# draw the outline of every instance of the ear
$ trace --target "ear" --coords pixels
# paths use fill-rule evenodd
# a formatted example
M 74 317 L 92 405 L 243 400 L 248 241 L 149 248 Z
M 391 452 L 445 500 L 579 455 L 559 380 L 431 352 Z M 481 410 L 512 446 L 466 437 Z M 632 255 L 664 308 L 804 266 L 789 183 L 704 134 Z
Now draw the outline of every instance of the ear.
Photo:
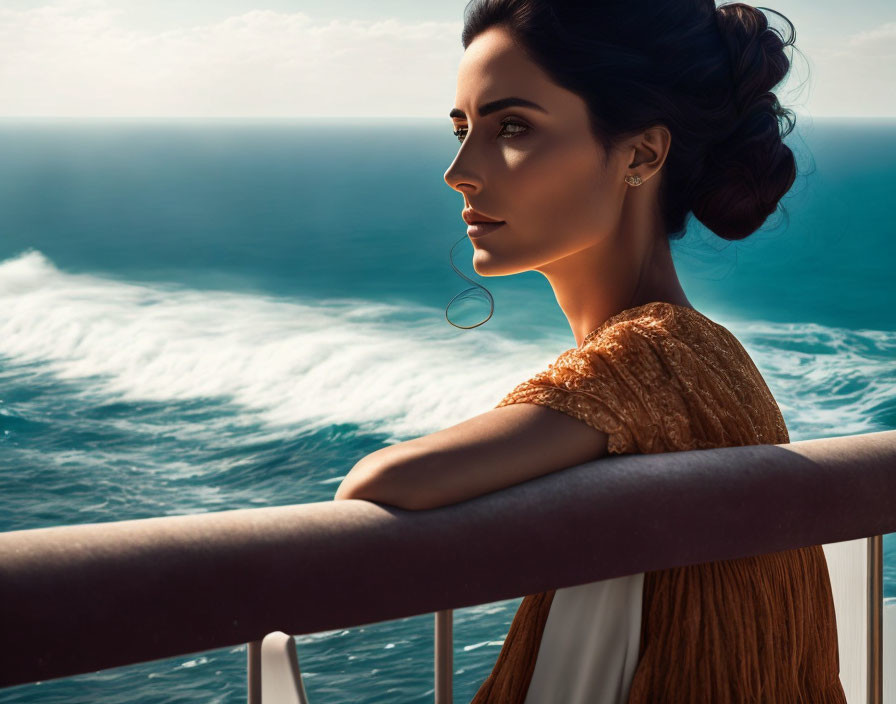
M 648 128 L 632 138 L 629 143 L 631 149 L 633 153 L 632 159 L 629 164 L 629 169 L 636 170 L 642 180 L 646 181 L 659 171 L 666 159 L 671 143 L 671 133 L 665 125 L 659 124 Z

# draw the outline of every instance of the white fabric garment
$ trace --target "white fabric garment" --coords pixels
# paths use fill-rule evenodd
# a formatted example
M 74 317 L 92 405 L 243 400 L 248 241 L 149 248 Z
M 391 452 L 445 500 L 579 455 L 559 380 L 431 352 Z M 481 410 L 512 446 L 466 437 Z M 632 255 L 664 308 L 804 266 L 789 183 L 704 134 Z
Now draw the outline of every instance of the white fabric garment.
M 557 590 L 552 601 L 524 704 L 625 704 L 637 663 L 640 640 L 644 572 L 633 575 L 593 582 Z

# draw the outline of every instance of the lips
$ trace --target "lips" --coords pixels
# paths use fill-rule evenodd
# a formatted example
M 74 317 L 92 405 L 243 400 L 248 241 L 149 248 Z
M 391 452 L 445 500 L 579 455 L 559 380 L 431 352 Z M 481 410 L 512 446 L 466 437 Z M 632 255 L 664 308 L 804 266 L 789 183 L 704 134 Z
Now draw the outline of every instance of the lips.
M 467 234 L 472 238 L 476 238 L 481 237 L 501 228 L 506 223 L 501 221 L 497 222 L 483 222 L 470 224 L 467 228 Z
M 481 223 L 502 223 L 504 221 L 487 216 L 471 208 L 467 208 L 462 211 L 462 219 L 469 225 L 473 225 Z

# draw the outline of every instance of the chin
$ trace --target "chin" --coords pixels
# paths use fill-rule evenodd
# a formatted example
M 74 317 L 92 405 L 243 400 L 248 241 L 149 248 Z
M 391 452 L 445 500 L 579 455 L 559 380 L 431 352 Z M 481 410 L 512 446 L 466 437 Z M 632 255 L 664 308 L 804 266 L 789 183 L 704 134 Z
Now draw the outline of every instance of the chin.
M 473 255 L 472 262 L 473 269 L 477 275 L 485 277 L 510 275 L 518 273 L 523 270 L 514 266 L 509 262 L 503 261 L 486 250 L 476 248 Z

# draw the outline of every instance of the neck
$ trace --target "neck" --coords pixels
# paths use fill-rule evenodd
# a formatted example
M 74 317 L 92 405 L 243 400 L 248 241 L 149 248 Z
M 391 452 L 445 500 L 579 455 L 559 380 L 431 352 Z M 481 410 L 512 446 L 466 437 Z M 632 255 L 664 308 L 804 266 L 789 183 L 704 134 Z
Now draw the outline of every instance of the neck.
M 663 235 L 650 241 L 644 252 L 627 252 L 620 247 L 616 250 L 623 254 L 613 266 L 608 266 L 606 260 L 607 247 L 599 245 L 577 252 L 538 269 L 548 280 L 575 336 L 577 346 L 581 346 L 585 337 L 611 317 L 625 310 L 656 301 L 667 302 L 692 308 L 677 277 L 667 236 Z M 631 262 L 627 267 L 625 261 Z

